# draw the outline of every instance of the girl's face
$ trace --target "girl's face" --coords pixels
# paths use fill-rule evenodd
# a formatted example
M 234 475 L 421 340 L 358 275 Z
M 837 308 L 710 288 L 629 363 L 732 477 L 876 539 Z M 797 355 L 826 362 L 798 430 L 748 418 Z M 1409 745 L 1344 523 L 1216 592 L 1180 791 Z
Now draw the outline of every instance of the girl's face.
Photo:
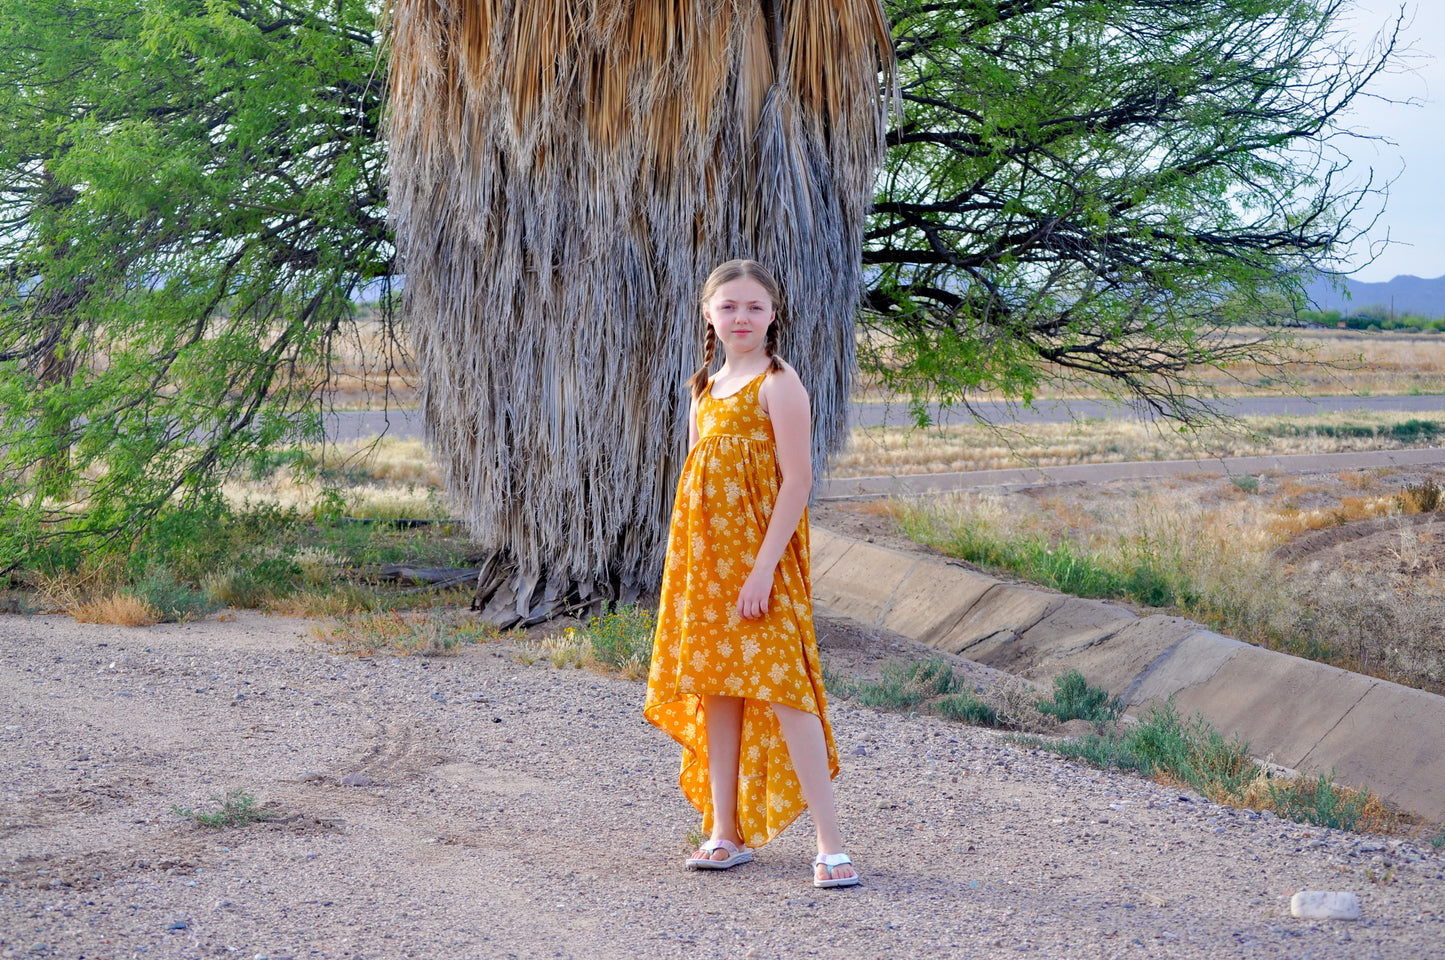
M 775 319 L 775 309 L 766 288 L 756 281 L 745 276 L 720 285 L 705 305 L 704 314 L 730 358 L 763 350 L 768 329 Z

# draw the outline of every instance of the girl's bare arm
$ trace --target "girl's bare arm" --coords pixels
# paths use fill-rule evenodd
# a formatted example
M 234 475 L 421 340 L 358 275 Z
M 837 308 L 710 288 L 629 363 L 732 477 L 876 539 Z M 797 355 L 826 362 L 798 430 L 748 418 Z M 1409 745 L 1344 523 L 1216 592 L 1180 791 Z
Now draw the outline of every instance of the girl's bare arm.
M 759 618 L 767 613 L 775 569 L 796 530 L 806 508 L 812 485 L 811 436 L 811 416 L 808 394 L 792 367 L 785 367 L 785 371 L 765 377 L 760 394 L 763 407 L 771 419 L 782 481 L 765 536 L 751 571 L 740 592 L 738 603 L 739 615 L 749 619 Z
M 689 422 L 689 438 L 688 451 L 690 452 L 700 439 L 700 433 L 698 425 L 698 416 L 699 402 L 697 397 L 693 397 L 691 401 L 688 418 Z

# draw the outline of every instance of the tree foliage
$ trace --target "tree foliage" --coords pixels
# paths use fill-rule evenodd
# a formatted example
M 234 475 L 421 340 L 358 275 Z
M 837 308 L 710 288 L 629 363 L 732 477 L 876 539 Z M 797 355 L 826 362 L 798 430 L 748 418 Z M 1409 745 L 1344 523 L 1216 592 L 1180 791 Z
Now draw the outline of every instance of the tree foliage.
M 905 108 L 890 136 L 892 148 L 864 249 L 870 273 L 871 347 L 863 359 L 884 382 L 902 392 L 966 402 L 969 392 L 988 388 L 1027 400 L 1044 380 L 1092 384 L 1184 420 L 1209 416 L 1202 385 L 1191 375 L 1201 367 L 1244 359 L 1268 364 L 1282 345 L 1279 335 L 1243 336 L 1230 323 L 1237 315 L 1302 306 L 1302 285 L 1368 223 L 1369 178 L 1351 180 L 1331 142 L 1345 131 L 1344 113 L 1393 55 L 1397 30 L 1359 59 L 1338 34 L 1343 0 L 950 0 L 895 0 L 891 5 Z
M 319 423 L 312 398 L 325 370 L 330 340 L 353 315 L 352 294 L 390 273 L 392 252 L 384 220 L 383 151 L 377 140 L 381 101 L 374 14 L 363 0 L 243 0 L 7 0 L 0 8 L 0 310 L 0 570 L 54 532 L 124 537 L 169 503 L 205 503 L 229 470 L 278 441 L 316 434 Z
M 314 432 L 331 337 L 350 320 L 354 291 L 392 271 L 380 129 L 383 75 L 375 4 L 364 0 L 6 0 L 0 7 L 0 532 L 0 570 L 52 532 L 123 536 L 169 503 L 211 503 L 220 478 L 270 445 Z M 1299 303 L 1302 269 L 1328 262 L 1368 216 L 1369 181 L 1352 180 L 1329 151 L 1348 109 L 1393 54 L 1394 36 L 1357 59 L 1334 32 L 1347 3 L 1334 0 L 888 0 L 904 97 L 864 243 L 864 365 L 896 391 L 964 402 L 973 391 L 992 388 L 1026 400 L 1047 380 L 1091 382 L 1186 419 L 1208 415 L 1191 369 L 1241 358 L 1269 360 L 1279 340 L 1241 337 L 1229 320 Z M 600 456 L 641 458 L 637 432 L 658 429 L 658 418 L 634 417 Z M 539 396 L 583 382 L 564 369 L 536 387 Z M 693 283 L 706 265 L 688 262 L 679 285 Z M 559 337 L 578 323 L 572 310 L 558 316 Z M 807 169 L 822 176 L 830 165 L 815 151 Z

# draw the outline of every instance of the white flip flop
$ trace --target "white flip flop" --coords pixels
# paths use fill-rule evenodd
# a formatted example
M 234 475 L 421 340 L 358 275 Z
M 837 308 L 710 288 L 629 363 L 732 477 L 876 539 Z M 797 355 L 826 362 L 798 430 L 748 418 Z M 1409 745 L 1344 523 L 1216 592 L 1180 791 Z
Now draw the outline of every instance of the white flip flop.
M 751 850 L 745 847 L 740 847 L 725 839 L 707 841 L 700 846 L 699 851 L 707 855 L 700 858 L 690 858 L 686 861 L 687 866 L 700 869 L 724 870 L 751 860 L 753 855 Z M 729 855 L 727 859 L 721 861 L 712 859 L 711 853 L 719 849 L 724 849 Z
M 827 869 L 829 880 L 816 880 L 816 869 L 814 873 L 814 886 L 821 888 L 837 888 L 857 885 L 861 882 L 856 872 L 853 877 L 832 878 L 833 868 L 846 864 L 852 865 L 851 858 L 845 853 L 823 855 L 819 853 L 814 862 L 814 866 L 822 865 Z

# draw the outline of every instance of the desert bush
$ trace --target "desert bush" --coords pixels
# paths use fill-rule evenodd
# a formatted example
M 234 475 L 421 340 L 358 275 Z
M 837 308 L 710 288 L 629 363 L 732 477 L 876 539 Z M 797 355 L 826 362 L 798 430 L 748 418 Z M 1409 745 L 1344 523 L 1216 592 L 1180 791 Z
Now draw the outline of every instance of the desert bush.
M 905 665 L 895 662 L 884 663 L 878 680 L 848 678 L 825 669 L 824 680 L 830 694 L 864 706 L 899 712 L 917 711 L 941 716 L 952 721 L 994 727 L 1027 723 L 1021 716 L 1030 711 L 1035 719 L 1038 711 L 1020 710 L 1018 719 L 1008 712 L 1001 713 L 988 696 L 988 688 L 981 694 L 975 691 L 963 676 L 954 672 L 953 665 L 940 657 Z
M 153 625 L 161 621 L 162 614 L 146 599 L 127 593 L 114 593 L 80 602 L 64 611 L 78 622 L 136 627 Z
M 1181 784 L 1218 803 L 1274 812 L 1288 819 L 1337 829 L 1391 831 L 1398 829 L 1401 820 L 1370 790 L 1339 785 L 1332 774 L 1291 779 L 1273 776 L 1251 759 L 1247 742 L 1223 736 L 1199 713 L 1190 721 L 1179 716 L 1171 701 L 1155 706 L 1141 723 L 1069 740 L 1048 740 L 1037 737 L 1017 737 L 1020 744 L 1105 768 L 1131 770 L 1167 782 Z
M 1396 818 L 1371 791 L 1348 788 L 1337 783 L 1332 772 L 1312 777 L 1302 776 L 1293 780 L 1270 779 L 1267 784 L 1269 808 L 1287 819 L 1319 825 L 1334 829 L 1353 831 L 1388 830 L 1395 825 Z
M 174 815 L 210 829 L 220 829 L 243 826 L 271 819 L 271 813 L 257 806 L 255 796 L 241 788 L 236 788 L 224 796 L 215 795 L 209 799 L 218 808 L 209 812 L 173 805 L 171 810 Z
M 1441 488 L 1433 478 L 1427 478 L 1417 484 L 1407 484 L 1399 498 L 1402 511 L 1408 514 L 1431 513 L 1438 509 L 1441 503 Z
M 217 608 L 217 603 L 204 591 L 178 582 L 166 568 L 160 567 L 151 570 L 141 579 L 126 589 L 125 593 L 144 600 L 156 611 L 159 622 L 183 622 L 206 616 Z
M 609 612 L 590 619 L 582 632 L 594 660 L 605 668 L 623 673 L 633 679 L 645 676 L 650 667 L 656 626 L 653 608 L 643 604 L 618 604 Z
M 1107 690 L 1089 685 L 1079 670 L 1071 669 L 1053 678 L 1053 696 L 1039 699 L 1037 709 L 1042 713 L 1053 717 L 1061 722 L 1080 719 L 1100 724 L 1115 721 L 1123 711 L 1124 706 L 1121 700 L 1111 699 Z
M 225 606 L 244 608 L 259 608 L 271 602 L 283 599 L 298 589 L 303 581 L 304 571 L 300 565 L 288 557 L 274 556 L 219 571 L 205 579 L 204 587 L 214 601 Z

